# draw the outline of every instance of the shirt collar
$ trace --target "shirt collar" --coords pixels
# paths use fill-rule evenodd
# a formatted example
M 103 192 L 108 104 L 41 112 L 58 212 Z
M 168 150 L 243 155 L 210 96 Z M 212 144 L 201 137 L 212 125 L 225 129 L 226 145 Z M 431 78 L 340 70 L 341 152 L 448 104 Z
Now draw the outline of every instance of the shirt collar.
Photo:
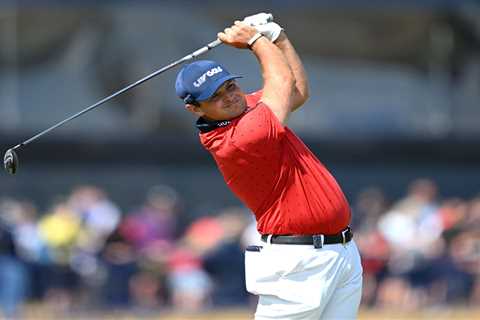
M 224 127 L 230 124 L 232 122 L 229 120 L 212 120 L 212 121 L 204 119 L 205 118 L 200 117 L 196 122 L 196 127 L 203 133 L 205 133 L 216 129 L 222 127 Z
M 216 129 L 222 127 L 228 126 L 234 119 L 230 120 L 207 120 L 201 117 L 196 121 L 195 127 L 196 126 L 199 130 L 200 132 L 205 133 Z M 252 110 L 254 108 L 247 107 L 245 111 L 242 114 L 235 118 L 236 119 L 241 117 Z

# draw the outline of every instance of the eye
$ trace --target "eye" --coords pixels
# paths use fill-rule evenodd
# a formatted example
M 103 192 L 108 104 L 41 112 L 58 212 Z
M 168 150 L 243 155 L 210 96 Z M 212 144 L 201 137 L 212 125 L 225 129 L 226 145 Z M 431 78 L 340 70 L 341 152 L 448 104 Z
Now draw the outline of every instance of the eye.
M 226 85 L 228 86 L 225 88 L 229 91 L 233 91 L 236 87 L 235 83 L 232 82 Z

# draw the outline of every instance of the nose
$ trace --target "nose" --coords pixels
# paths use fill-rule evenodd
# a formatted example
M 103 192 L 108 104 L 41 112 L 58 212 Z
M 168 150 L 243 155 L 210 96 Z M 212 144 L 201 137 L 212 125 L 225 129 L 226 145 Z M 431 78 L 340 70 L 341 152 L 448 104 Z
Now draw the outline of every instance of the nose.
M 233 93 L 227 93 L 226 95 L 225 93 L 224 100 L 223 98 L 224 103 L 228 104 L 232 103 L 235 99 L 235 94 Z

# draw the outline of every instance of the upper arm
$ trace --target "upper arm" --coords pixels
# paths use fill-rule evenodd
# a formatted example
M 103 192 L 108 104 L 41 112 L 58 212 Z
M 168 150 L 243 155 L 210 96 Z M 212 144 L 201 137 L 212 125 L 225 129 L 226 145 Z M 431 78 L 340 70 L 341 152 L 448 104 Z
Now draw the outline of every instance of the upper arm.
M 265 80 L 264 89 L 263 87 L 264 92 L 261 101 L 267 105 L 272 111 L 280 122 L 285 125 L 287 121 L 289 115 L 293 109 L 295 100 L 294 99 L 294 79 L 290 79 L 289 76 L 276 75 L 272 75 L 271 79 Z
M 281 50 L 285 57 L 295 78 L 295 86 L 293 96 L 292 108 L 292 112 L 299 108 L 306 102 L 309 97 L 309 89 L 308 78 L 302 62 L 295 49 L 283 30 L 275 43 L 277 47 Z

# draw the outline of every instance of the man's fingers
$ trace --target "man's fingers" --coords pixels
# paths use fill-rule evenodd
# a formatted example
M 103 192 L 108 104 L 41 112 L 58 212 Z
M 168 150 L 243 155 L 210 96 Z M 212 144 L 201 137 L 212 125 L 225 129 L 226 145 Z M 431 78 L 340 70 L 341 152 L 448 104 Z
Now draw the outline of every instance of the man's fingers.
M 218 39 L 225 43 L 231 43 L 233 41 L 232 36 L 231 34 L 223 33 L 225 32 L 221 32 L 217 34 Z
M 240 32 L 241 28 L 240 26 L 236 25 L 232 26 L 230 29 L 233 31 L 231 32 L 236 32 L 236 33 Z
M 256 33 L 256 29 L 251 27 L 248 25 L 240 21 L 235 21 L 234 25 L 231 26 L 224 29 L 224 31 L 218 33 L 218 39 L 224 43 L 229 44 L 237 48 L 245 48 L 249 46 L 247 44 L 249 39 Z
M 220 31 L 217 35 L 217 38 L 223 42 L 226 42 L 227 40 L 227 35 L 225 33 L 221 32 Z
M 247 26 L 249 25 L 241 21 L 236 21 L 235 20 L 234 25 L 240 27 Z

